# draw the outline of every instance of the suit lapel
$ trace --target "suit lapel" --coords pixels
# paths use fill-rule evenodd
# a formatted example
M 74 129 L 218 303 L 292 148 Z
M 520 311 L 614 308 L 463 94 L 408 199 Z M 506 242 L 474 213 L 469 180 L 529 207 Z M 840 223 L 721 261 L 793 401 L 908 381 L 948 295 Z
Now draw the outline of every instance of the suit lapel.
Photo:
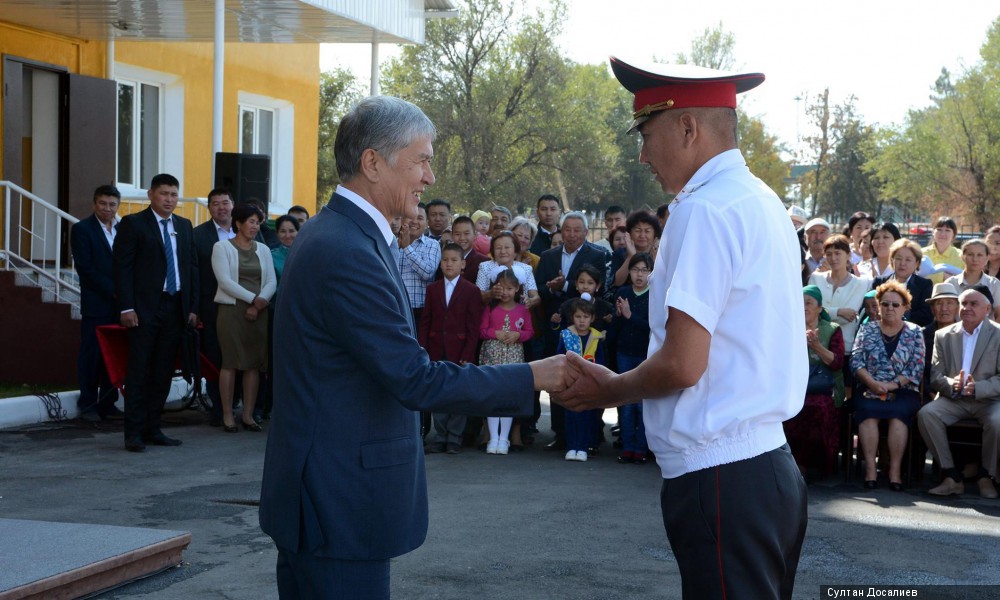
M 112 254 L 112 248 L 108 243 L 103 224 L 99 220 L 95 214 L 90 217 L 92 221 L 92 231 L 97 237 L 98 244 L 104 248 L 108 253 L 109 255 Z M 117 230 L 117 223 L 113 227 Z
M 988 323 L 984 322 L 981 329 L 975 346 L 971 363 L 970 373 L 976 371 L 979 362 L 986 350 L 993 341 L 993 332 L 992 328 L 988 326 Z
M 963 331 L 961 321 L 953 327 L 955 327 L 954 332 L 947 336 L 948 344 L 948 351 L 950 356 L 954 358 L 953 373 L 957 374 L 962 367 L 963 347 Z
M 416 329 L 409 303 L 408 295 L 402 280 L 399 268 L 386 241 L 378 227 L 371 217 L 346 198 L 335 193 L 326 208 L 345 216 L 353 221 L 365 235 L 373 241 L 381 258 L 397 288 L 397 296 L 403 309 L 404 315 L 410 328 L 411 335 L 415 334 Z

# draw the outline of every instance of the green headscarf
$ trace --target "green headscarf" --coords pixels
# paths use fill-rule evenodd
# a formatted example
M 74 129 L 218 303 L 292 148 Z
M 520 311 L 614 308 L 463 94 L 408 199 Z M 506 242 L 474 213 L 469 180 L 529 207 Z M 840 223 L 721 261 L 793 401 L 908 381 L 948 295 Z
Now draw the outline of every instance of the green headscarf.
M 831 321 L 829 314 L 822 306 L 822 291 L 815 285 L 808 285 L 803 287 L 803 294 L 814 298 L 821 308 L 821 311 L 819 316 L 820 320 Z

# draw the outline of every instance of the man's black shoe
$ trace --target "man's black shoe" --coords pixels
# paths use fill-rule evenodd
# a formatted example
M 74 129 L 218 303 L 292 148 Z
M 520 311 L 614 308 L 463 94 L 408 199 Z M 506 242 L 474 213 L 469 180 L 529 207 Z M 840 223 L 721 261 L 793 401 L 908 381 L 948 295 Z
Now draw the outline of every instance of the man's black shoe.
M 546 451 L 561 451 L 566 449 L 566 445 L 565 440 L 557 437 L 543 448 Z
M 132 452 L 140 453 L 146 451 L 146 446 L 140 436 L 131 436 L 125 440 L 124 446 L 127 451 Z
M 114 420 L 119 421 L 124 419 L 124 412 L 117 408 L 117 407 L 113 405 L 105 410 L 99 410 L 100 417 L 105 420 Z
M 161 432 L 157 432 L 146 437 L 146 441 L 151 444 L 159 446 L 180 446 L 183 441 L 176 439 L 167 437 Z
M 80 413 L 79 418 L 84 421 L 95 423 L 101 421 L 102 419 L 95 409 L 91 409 Z

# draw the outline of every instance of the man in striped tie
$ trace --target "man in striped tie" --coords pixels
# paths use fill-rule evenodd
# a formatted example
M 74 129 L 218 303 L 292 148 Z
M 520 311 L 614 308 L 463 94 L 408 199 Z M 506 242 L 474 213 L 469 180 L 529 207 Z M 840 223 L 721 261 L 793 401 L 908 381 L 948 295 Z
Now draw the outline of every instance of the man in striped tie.
M 195 324 L 198 298 L 198 265 L 193 243 L 193 229 L 190 221 L 174 214 L 179 196 L 179 181 L 168 173 L 152 177 L 148 193 L 150 206 L 141 212 L 124 217 L 120 223 L 114 249 L 114 267 L 115 289 L 121 324 L 128 329 L 129 360 L 125 383 L 125 449 L 132 452 L 144 452 L 147 443 L 162 446 L 178 446 L 182 442 L 165 436 L 161 429 L 160 416 L 170 388 L 180 336 L 186 324 Z

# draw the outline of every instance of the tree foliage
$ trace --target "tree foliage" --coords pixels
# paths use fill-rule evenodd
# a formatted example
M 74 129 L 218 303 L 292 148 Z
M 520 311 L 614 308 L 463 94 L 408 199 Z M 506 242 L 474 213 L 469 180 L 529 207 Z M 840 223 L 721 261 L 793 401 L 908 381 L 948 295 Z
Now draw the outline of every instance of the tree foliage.
M 565 19 L 565 7 L 561 0 L 530 14 L 524 5 L 490 0 L 463 3 L 459 18 L 429 21 L 423 45 L 406 47 L 400 57 L 389 62 L 383 70 L 384 91 L 410 100 L 419 105 L 438 127 L 434 165 L 437 181 L 433 195 L 447 198 L 465 210 L 497 203 L 513 207 L 532 206 L 541 193 L 558 193 L 567 207 L 578 208 L 599 204 L 617 176 L 618 151 L 611 123 L 621 97 L 605 66 L 577 65 L 563 58 L 554 42 Z
M 911 111 L 902 127 L 888 133 L 883 140 L 883 152 L 869 166 L 870 170 L 885 179 L 887 194 L 918 210 L 962 215 L 964 221 L 983 230 L 1000 220 L 1000 87 L 1000 17 L 991 26 L 980 52 L 981 61 L 955 78 L 944 68 L 933 87 L 932 105 L 925 109 Z
M 880 221 L 884 207 L 884 200 L 881 190 L 881 179 L 866 167 L 879 153 L 880 132 L 863 121 L 856 109 L 856 97 L 848 97 L 843 103 L 830 107 L 828 88 L 812 104 L 807 106 L 807 113 L 815 128 L 815 133 L 805 138 L 812 150 L 817 169 L 804 175 L 803 190 L 813 198 L 813 214 L 826 216 L 836 221 L 846 221 L 855 211 L 866 211 Z
M 777 137 L 767 132 L 764 122 L 738 108 L 738 145 L 752 173 L 765 182 L 778 196 L 783 198 L 787 192 L 787 180 L 790 172 L 789 165 L 781 158 L 782 146 Z M 705 29 L 702 34 L 693 40 L 690 53 L 676 53 L 675 62 L 682 64 L 693 64 L 704 67 L 725 70 L 731 70 L 736 67 L 735 52 L 735 36 L 730 32 L 725 31 L 721 22 L 714 27 Z
M 329 199 L 339 180 L 336 169 L 333 148 L 340 120 L 353 104 L 360 100 L 363 94 L 355 77 L 348 70 L 337 69 L 321 74 L 320 83 L 318 136 L 318 158 L 316 207 L 323 206 Z

